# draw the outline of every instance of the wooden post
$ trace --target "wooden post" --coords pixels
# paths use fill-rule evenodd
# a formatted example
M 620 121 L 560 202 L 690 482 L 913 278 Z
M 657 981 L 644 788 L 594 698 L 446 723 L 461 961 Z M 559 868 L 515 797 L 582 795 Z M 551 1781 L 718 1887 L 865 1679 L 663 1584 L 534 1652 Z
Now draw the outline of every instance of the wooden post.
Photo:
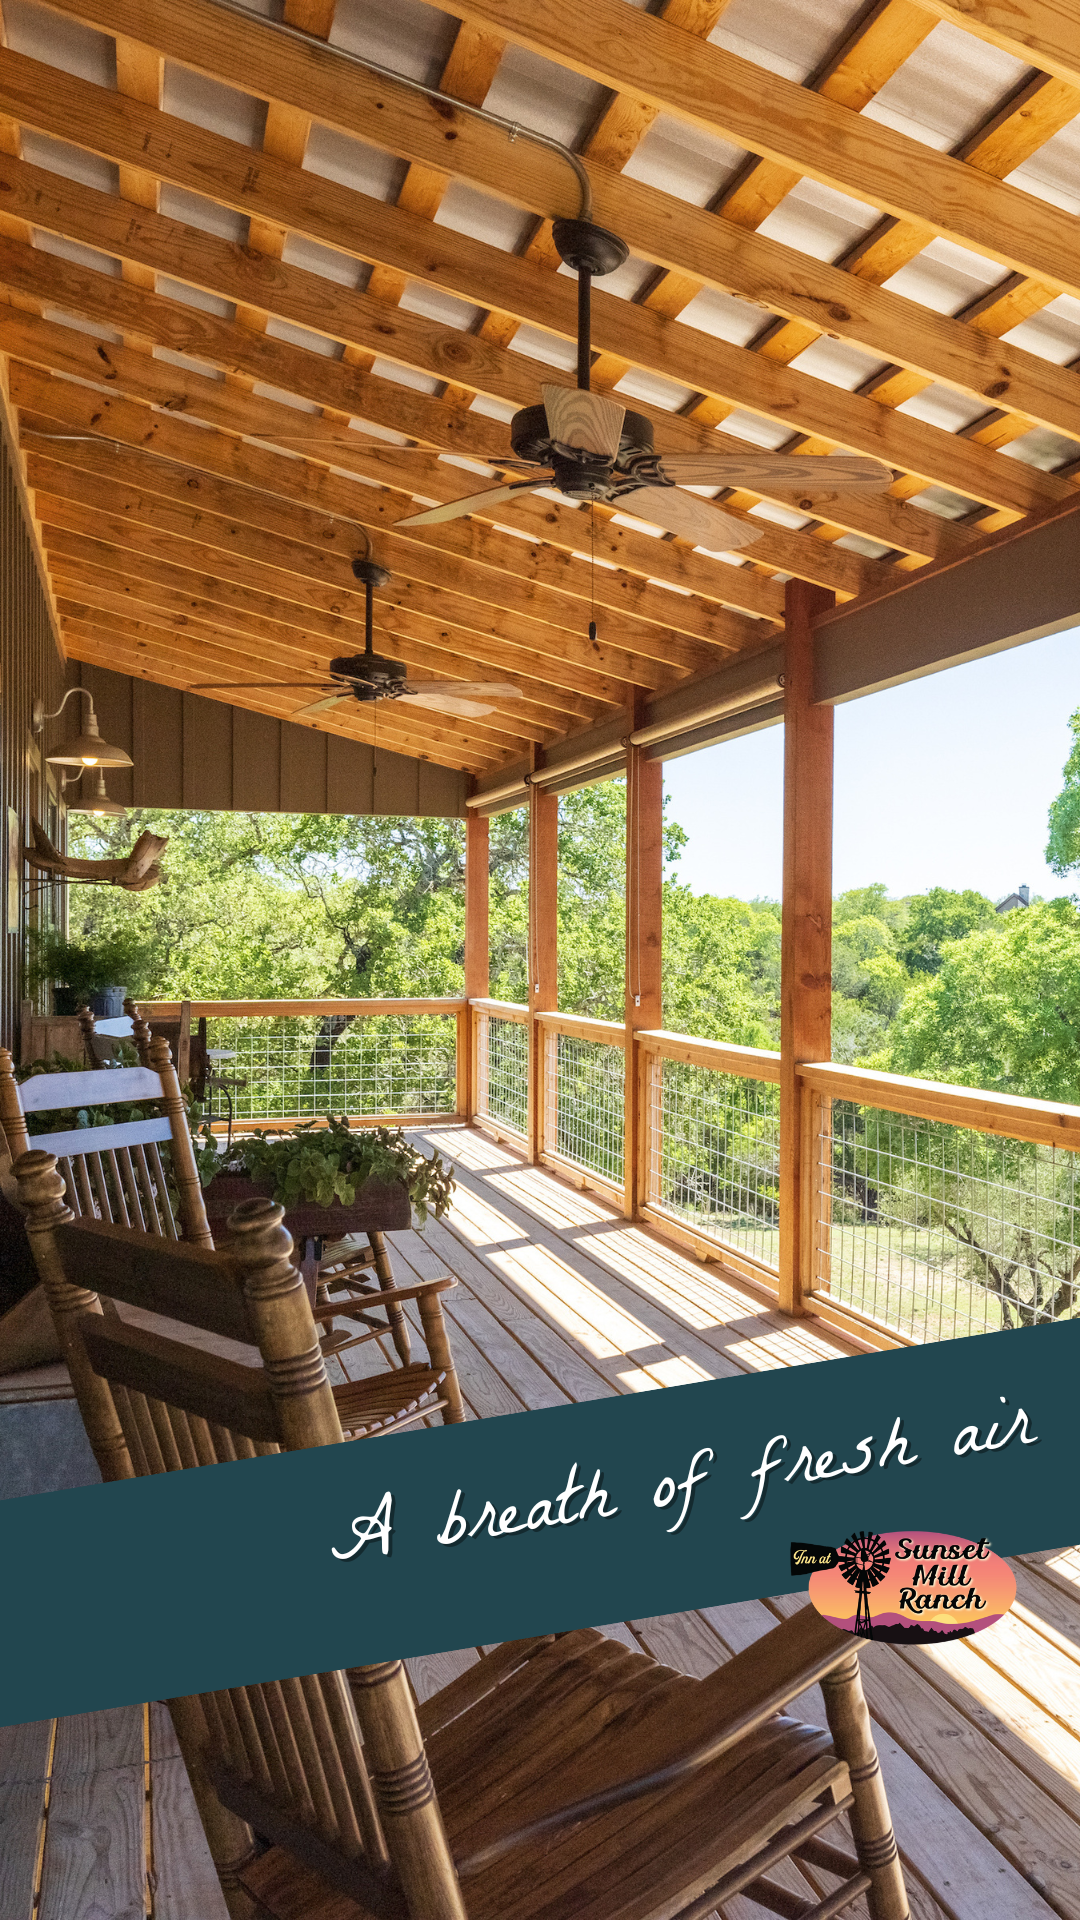
M 488 998 L 490 990 L 490 958 L 489 913 L 490 899 L 489 820 L 472 809 L 466 817 L 464 990 L 466 1000 Z M 469 1008 L 458 1029 L 458 1085 L 464 1088 L 464 1098 L 459 1095 L 458 1106 L 470 1121 L 475 1116 L 478 1106 L 476 1027 L 478 1015 Z
M 643 1096 L 645 1083 L 639 1071 L 634 1034 L 662 1027 L 662 986 L 663 762 L 647 758 L 645 749 L 629 747 L 627 763 L 626 856 L 625 1045 L 625 1109 L 624 1210 L 627 1217 L 638 1218 L 645 1190 L 648 1115 Z
M 786 584 L 784 830 L 781 979 L 780 1212 L 779 1251 L 781 1309 L 798 1314 L 811 1281 L 814 1240 L 814 1208 L 817 1184 L 803 1134 L 803 1098 L 796 1070 L 798 1064 L 831 1058 L 832 868 L 833 714 L 831 707 L 815 704 L 813 618 L 834 603 L 833 593 L 794 578 Z
M 528 1005 L 530 1012 L 529 1035 L 529 1157 L 536 1162 L 542 1130 L 543 1104 L 543 1036 L 535 1016 L 539 1010 L 552 1011 L 558 1007 L 558 796 L 534 784 L 529 787 Z

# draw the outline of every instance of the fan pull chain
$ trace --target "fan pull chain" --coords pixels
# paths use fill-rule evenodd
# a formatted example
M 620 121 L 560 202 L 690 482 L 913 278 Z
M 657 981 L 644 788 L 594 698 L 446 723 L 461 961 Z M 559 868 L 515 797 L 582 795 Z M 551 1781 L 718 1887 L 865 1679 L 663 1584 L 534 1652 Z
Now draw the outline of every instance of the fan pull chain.
M 590 504 L 589 511 L 590 539 L 590 620 L 588 630 L 589 642 L 595 642 L 597 638 L 597 630 L 595 600 L 595 570 L 596 566 L 595 549 L 595 505 Z

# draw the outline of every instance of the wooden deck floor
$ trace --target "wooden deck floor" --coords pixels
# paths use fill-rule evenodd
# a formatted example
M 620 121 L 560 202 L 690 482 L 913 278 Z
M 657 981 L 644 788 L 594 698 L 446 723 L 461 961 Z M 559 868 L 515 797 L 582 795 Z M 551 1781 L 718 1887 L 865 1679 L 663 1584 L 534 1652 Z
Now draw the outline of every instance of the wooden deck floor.
M 462 1284 L 448 1297 L 454 1347 L 471 1418 L 842 1356 L 846 1343 L 821 1326 L 793 1326 L 730 1270 L 686 1256 L 651 1232 L 629 1227 L 605 1203 L 521 1162 L 475 1130 L 446 1127 L 427 1136 L 457 1161 L 460 1187 L 448 1222 L 394 1238 L 398 1279 L 452 1270 Z M 1080 1548 L 1017 1561 L 1018 1606 L 979 1638 L 935 1650 L 866 1646 L 864 1677 L 916 1920 L 1080 1920 Z M 0 1920 L 225 1920 L 225 1912 L 166 1713 L 153 1704 L 0 1731 Z M 608 1625 L 605 1630 L 694 1675 L 703 1675 L 757 1638 L 803 1599 L 788 1597 Z M 423 1698 L 479 1657 L 476 1648 L 410 1662 L 416 1692 Z M 724 1920 L 763 1920 L 763 1910 L 740 1897 L 725 1910 Z M 805 1717 L 821 1720 L 821 1708 L 808 1696 Z M 861 1901 L 848 1911 L 866 1920 Z

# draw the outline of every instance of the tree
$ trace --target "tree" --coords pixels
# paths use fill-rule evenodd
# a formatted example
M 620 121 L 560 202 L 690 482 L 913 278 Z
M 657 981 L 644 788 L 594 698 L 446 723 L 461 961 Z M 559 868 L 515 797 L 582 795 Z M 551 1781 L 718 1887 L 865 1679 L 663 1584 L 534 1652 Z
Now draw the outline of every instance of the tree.
M 891 1029 L 885 1051 L 872 1063 L 898 1073 L 1056 1101 L 1080 1101 L 1080 913 L 1069 899 L 1060 899 L 1003 916 L 995 926 L 943 944 L 940 969 L 912 986 Z
M 907 902 L 906 924 L 899 930 L 896 941 L 896 955 L 910 974 L 937 973 L 942 965 L 943 949 L 945 942 L 964 939 L 971 933 L 996 924 L 995 907 L 989 899 L 974 890 L 954 891 L 936 886 L 922 895 L 912 896 Z
M 1045 854 L 1046 862 L 1055 874 L 1062 877 L 1080 865 L 1080 708 L 1070 716 L 1069 724 L 1073 739 L 1073 747 L 1063 769 L 1063 787 L 1051 805 L 1048 818 L 1049 836 Z

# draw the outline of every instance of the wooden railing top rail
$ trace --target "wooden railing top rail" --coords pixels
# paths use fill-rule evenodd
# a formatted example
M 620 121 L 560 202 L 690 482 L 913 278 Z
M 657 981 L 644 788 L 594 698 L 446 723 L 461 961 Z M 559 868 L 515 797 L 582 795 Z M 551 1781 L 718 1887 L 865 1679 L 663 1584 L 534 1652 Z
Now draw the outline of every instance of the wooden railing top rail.
M 626 1035 L 625 1027 L 621 1023 L 551 1010 L 538 1010 L 536 1016 L 537 1022 L 552 1031 L 576 1038 L 624 1048 Z
M 1080 1107 L 913 1079 L 856 1067 L 826 1063 L 810 1063 L 797 1068 L 804 1083 L 835 1099 L 844 1099 L 884 1110 L 975 1130 L 1080 1151 Z
M 640 1048 L 660 1057 L 707 1068 L 739 1077 L 780 1083 L 780 1054 L 773 1051 L 686 1036 L 662 1030 L 650 1030 L 637 1033 L 635 1037 Z
M 282 1017 L 336 1015 L 375 1016 L 402 1014 L 417 1015 L 455 1015 L 465 1010 L 468 1004 L 464 997 L 442 998 L 386 998 L 364 999 L 334 998 L 302 1000 L 191 1000 L 190 1009 L 193 1017 L 227 1018 L 232 1017 Z M 183 1002 L 174 1001 L 138 1001 L 140 1011 L 147 1018 L 179 1018 Z
M 468 1003 L 471 1008 L 478 1012 L 487 1013 L 501 1019 L 527 1024 L 530 1016 L 528 1007 L 520 1003 L 509 1003 L 489 998 L 473 998 Z

